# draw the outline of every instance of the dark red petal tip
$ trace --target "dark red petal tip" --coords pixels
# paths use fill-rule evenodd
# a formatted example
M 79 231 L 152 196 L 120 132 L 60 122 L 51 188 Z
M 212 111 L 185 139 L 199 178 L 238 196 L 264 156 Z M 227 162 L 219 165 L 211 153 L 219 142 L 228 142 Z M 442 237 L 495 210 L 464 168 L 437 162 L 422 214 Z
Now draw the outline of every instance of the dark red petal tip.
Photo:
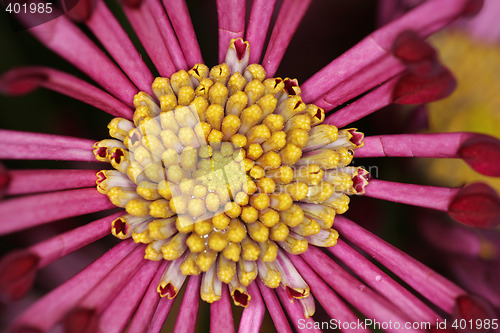
M 37 267 L 39 260 L 38 256 L 29 252 L 20 250 L 8 254 L 0 260 L 0 300 L 4 302 L 8 302 L 20 299 L 31 289 L 37 271 Z
M 398 35 L 394 42 L 392 51 L 394 56 L 406 63 L 416 63 L 428 60 L 435 61 L 437 57 L 436 52 L 433 47 L 416 33 L 412 31 L 404 31 Z
M 484 4 L 484 0 L 470 0 L 464 5 L 463 15 L 470 16 L 476 15 L 482 8 Z
M 83 333 L 98 332 L 98 315 L 95 309 L 83 308 L 77 308 L 68 314 L 64 321 L 64 331 L 70 333 Z
M 73 20 L 77 22 L 85 22 L 91 17 L 97 3 L 97 0 L 79 0 L 76 4 L 71 10 L 67 12 L 67 15 Z
M 11 70 L 7 72 L 0 77 L 0 93 L 8 95 L 23 95 L 28 93 L 34 90 L 40 86 L 43 81 L 47 80 L 47 76 L 37 71 L 36 68 L 30 67 L 25 68 L 20 68 Z
M 122 3 L 127 6 L 133 8 L 137 8 L 141 6 L 142 2 L 142 0 L 122 0 Z
M 475 170 L 480 173 L 489 176 L 496 177 L 500 177 L 500 140 L 490 136 L 484 135 L 476 135 L 462 144 L 458 152 L 458 156 L 471 166 Z
M 491 229 L 499 225 L 500 223 L 500 198 L 494 189 L 483 183 L 474 183 L 463 188 L 458 192 L 452 200 L 448 208 L 448 212 L 451 217 L 460 222 L 472 227 Z
M 490 304 L 485 300 L 479 297 L 470 295 L 464 295 L 457 297 L 454 312 L 454 319 L 461 320 L 468 322 L 472 322 L 474 326 L 471 328 L 469 324 L 466 328 L 460 332 L 493 332 L 492 326 L 485 329 L 486 325 L 476 326 L 476 321 L 483 323 L 487 320 L 490 320 L 496 317 L 495 313 Z
M 453 92 L 456 87 L 456 83 L 455 79 L 449 70 L 443 67 L 441 67 L 438 74 L 431 76 L 422 76 L 411 73 L 407 74 L 400 79 L 393 90 L 393 99 L 395 103 L 402 104 L 422 104 L 432 102 L 447 97 Z
M 11 177 L 8 172 L 6 168 L 1 164 L 0 165 L 0 198 L 1 200 L 4 196 L 7 190 L 7 188 L 11 180 Z

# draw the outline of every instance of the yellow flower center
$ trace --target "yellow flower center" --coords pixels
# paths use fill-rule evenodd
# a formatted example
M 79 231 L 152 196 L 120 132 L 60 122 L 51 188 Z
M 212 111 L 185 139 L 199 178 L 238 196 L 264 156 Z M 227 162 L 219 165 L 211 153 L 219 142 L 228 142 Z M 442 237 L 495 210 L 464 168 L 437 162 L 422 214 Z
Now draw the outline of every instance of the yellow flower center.
M 254 64 L 233 73 L 228 65 L 224 63 L 210 69 L 202 64 L 197 64 L 188 72 L 182 70 L 167 78 L 157 78 L 152 86 L 156 99 L 142 91 L 133 98 L 136 109 L 132 122 L 121 118 L 112 119 L 108 127 L 113 138 L 96 143 L 94 153 L 99 161 L 109 161 L 116 170 L 103 170 L 98 173 L 97 188 L 117 206 L 125 208 L 127 214 L 113 221 L 111 231 L 117 237 L 123 239 L 132 237 L 135 242 L 147 244 L 145 258 L 151 260 L 171 260 L 170 270 L 176 269 L 184 275 L 205 274 L 204 278 L 219 280 L 230 285 L 235 302 L 247 304 L 249 298 L 244 288 L 259 276 L 268 287 L 277 288 L 282 280 L 279 265 L 275 263 L 280 248 L 294 255 L 306 251 L 309 243 L 319 246 L 334 246 L 339 235 L 332 227 L 335 214 L 343 214 L 348 208 L 349 194 L 357 194 L 353 179 L 359 172 L 360 168 L 348 167 L 353 157 L 352 150 L 363 144 L 353 139 L 363 136 L 354 129 L 338 130 L 335 126 L 322 124 L 325 115 L 322 109 L 302 101 L 296 79 L 267 78 L 262 66 Z M 167 271 L 157 288 L 162 296 L 174 297 L 177 292 L 176 275 Z M 219 300 L 221 294 L 212 288 L 202 288 L 201 297 L 208 302 Z M 307 297 L 309 290 L 295 290 L 295 294 Z

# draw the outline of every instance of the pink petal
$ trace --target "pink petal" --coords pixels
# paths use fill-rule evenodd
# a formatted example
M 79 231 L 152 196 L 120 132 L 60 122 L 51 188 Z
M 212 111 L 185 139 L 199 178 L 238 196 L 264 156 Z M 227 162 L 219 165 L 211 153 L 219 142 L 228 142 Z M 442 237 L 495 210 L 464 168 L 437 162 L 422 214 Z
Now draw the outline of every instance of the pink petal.
M 470 226 L 474 227 L 492 229 L 500 224 L 500 199 L 495 190 L 486 184 L 482 183 L 474 183 L 462 188 L 452 199 L 449 205 L 448 210 L 449 215 L 458 221 Z
M 441 318 L 425 304 L 368 260 L 362 255 L 346 244 L 343 240 L 339 239 L 336 245 L 326 249 L 342 262 L 375 291 L 384 296 L 400 309 L 414 321 L 421 321 L 434 322 Z
M 127 330 L 132 333 L 142 333 L 147 331 L 148 327 L 152 321 L 153 316 L 156 309 L 160 300 L 158 292 L 157 293 L 158 282 L 169 264 L 169 261 L 163 260 L 160 265 L 156 272 L 156 273 L 148 287 L 134 316 Z
M 79 29 L 64 16 L 61 16 L 53 20 L 29 29 L 45 46 L 52 50 L 81 70 L 114 96 L 128 106 L 132 106 L 133 97 L 138 91 L 137 89 L 112 61 Z
M 365 194 L 366 196 L 399 203 L 434 209 L 444 211 L 448 211 L 449 205 L 460 189 L 456 188 L 441 187 L 409 184 L 385 181 L 374 179 L 373 178 L 365 188 Z
M 403 252 L 397 249 L 353 222 L 341 216 L 336 216 L 336 228 L 344 237 L 367 253 L 398 276 L 410 286 L 429 300 L 446 312 L 451 313 L 453 308 L 456 297 L 465 293 L 463 290 L 432 270 Z
M 254 282 L 248 286 L 247 290 L 251 297 L 250 304 L 243 311 L 238 329 L 238 333 L 259 333 L 260 331 L 265 312 L 265 306 L 256 283 Z
M 365 117 L 382 108 L 393 103 L 393 92 L 394 88 L 398 82 L 399 76 L 384 83 L 367 94 L 344 107 L 339 110 L 334 112 L 326 117 L 324 123 L 334 125 L 340 128 Z M 357 154 L 358 151 L 356 149 L 356 158 Z
M 160 262 L 145 260 L 145 263 L 133 277 L 114 298 L 110 305 L 106 307 L 106 308 L 99 318 L 99 329 L 101 332 L 112 333 L 117 333 L 124 332 L 128 326 L 129 322 L 141 300 L 150 282 L 153 282 L 153 278 L 158 269 Z
M 409 321 L 409 318 L 400 312 L 394 305 L 349 274 L 320 250 L 315 247 L 309 247 L 308 251 L 301 255 L 302 259 L 334 290 L 368 318 L 374 319 L 381 322 L 387 322 L 390 320 L 394 323 L 398 321 L 403 328 L 405 322 Z M 398 332 L 394 328 L 386 331 L 390 332 Z M 419 330 L 411 330 L 411 332 L 419 332 Z M 337 219 L 342 216 L 336 216 Z
M 9 332 L 18 333 L 25 332 L 47 331 L 62 319 L 68 311 L 72 309 L 79 301 L 83 297 L 91 290 L 124 258 L 137 246 L 131 239 L 120 243 L 75 276 L 51 292 L 40 299 L 14 320 L 9 329 Z
M 96 170 L 11 170 L 9 173 L 10 180 L 5 194 L 11 195 L 15 195 L 37 193 L 79 188 L 92 187 L 96 186 Z
M 58 148 L 72 148 L 92 151 L 92 147 L 95 142 L 95 140 L 82 139 L 73 137 L 39 133 L 8 130 L 0 129 L 0 142 L 8 144 L 27 145 L 31 145 L 44 146 Z
M 268 77 L 273 77 L 279 66 L 289 44 L 302 19 L 306 12 L 312 0 L 284 0 L 280 8 L 272 34 L 262 63 Z
M 175 300 L 173 299 L 161 298 L 159 302 L 155 312 L 148 327 L 144 327 L 148 333 L 159 333 L 162 328 L 166 318 Z
M 70 217 L 96 212 L 117 207 L 109 201 L 108 197 L 100 193 L 93 187 L 88 189 L 82 189 L 63 191 L 34 195 L 11 199 L 0 202 L 0 234 L 6 234 L 25 229 L 46 223 Z
M 158 23 L 150 18 L 150 12 L 149 7 L 144 1 L 137 7 L 132 7 L 128 5 L 121 6 L 124 12 L 136 34 L 147 53 L 160 75 L 164 77 L 170 77 L 176 70 L 175 66 L 169 53 L 167 46 L 164 42 L 162 37 L 158 33 L 160 30 Z
M 143 259 L 145 246 L 139 245 L 117 265 L 93 288 L 78 303 L 75 307 L 64 319 L 64 328 L 66 332 L 80 332 L 82 327 L 85 327 L 88 332 L 97 331 L 98 320 L 99 316 L 111 302 L 114 298 L 127 284 L 130 279 L 132 279 L 136 272 L 142 268 L 146 261 Z
M 0 78 L 0 91 L 5 94 L 16 95 L 22 95 L 30 92 L 39 87 L 43 87 L 63 94 L 93 106 L 116 117 L 122 117 L 132 119 L 133 112 L 130 108 L 107 93 L 96 87 L 84 81 L 66 73 L 45 67 L 23 67 L 9 71 Z
M 98 1 L 95 9 L 92 15 L 86 22 L 88 27 L 125 73 L 131 80 L 141 91 L 145 91 L 151 95 L 153 94 L 151 86 L 154 79 L 149 69 L 127 34 L 118 21 L 106 5 L 104 1 Z M 114 33 L 109 33 L 111 31 Z
M 174 29 L 189 67 L 193 67 L 196 63 L 203 63 L 203 60 L 191 19 L 185 0 L 163 0 L 163 3 L 171 23 Z
M 23 250 L 13 252 L 4 257 L 0 262 L 0 298 L 9 301 L 18 299 L 22 297 L 31 289 L 33 281 L 38 270 L 73 252 L 110 234 L 110 225 L 112 221 L 124 213 L 116 213 L 109 216 L 87 224 L 83 226 L 61 234 Z
M 118 212 L 69 231 L 58 235 L 28 248 L 25 251 L 35 254 L 39 259 L 38 268 L 42 268 L 63 257 L 110 234 L 111 222 L 125 213 L 123 212 Z
M 232 312 L 231 307 L 231 303 L 230 299 L 227 285 L 223 283 L 222 288 L 222 292 L 221 299 L 215 302 L 210 305 L 210 330 L 213 332 L 219 332 L 230 333 L 235 332 Z
M 303 99 L 308 103 L 314 101 L 323 101 L 322 95 L 332 91 L 326 98 L 330 106 L 334 107 L 343 103 L 365 91 L 389 79 L 403 70 L 404 66 L 389 53 L 396 38 L 401 32 L 409 30 L 417 32 L 420 37 L 425 38 L 447 25 L 461 15 L 470 11 L 470 6 L 477 0 L 433 0 L 424 3 L 408 13 L 371 34 L 341 56 L 336 59 L 312 77 L 301 86 Z M 336 99 L 333 92 L 334 87 L 338 97 Z
M 0 142 L 0 159 L 13 159 L 36 160 L 56 160 L 75 161 L 96 162 L 95 157 L 91 150 L 76 149 L 70 148 L 61 148 L 32 145 L 20 145 L 12 144 L 4 145 Z
M 169 21 L 166 13 L 163 6 L 159 0 L 145 0 L 144 3 L 148 7 L 151 18 L 153 20 L 158 24 L 159 30 L 165 44 L 167 45 L 169 54 L 177 70 L 189 70 L 188 65 L 185 58 L 174 31 Z
M 245 29 L 245 22 L 246 4 L 244 0 L 217 0 L 217 6 L 219 35 L 219 56 L 218 54 L 219 63 L 223 63 L 231 39 L 243 38 Z
M 288 322 L 288 320 L 282 308 L 278 298 L 275 293 L 274 290 L 268 287 L 259 279 L 257 279 L 257 284 L 259 288 L 261 294 L 265 302 L 268 311 L 273 321 L 275 327 L 278 328 L 280 333 L 289 333 L 293 332 Z
M 413 134 L 372 136 L 364 138 L 364 146 L 356 150 L 355 157 L 417 157 L 440 158 L 462 158 L 466 162 L 475 170 L 486 175 L 496 177 L 500 176 L 500 140 L 490 136 L 481 134 L 464 132 L 459 132 L 455 133 Z
M 260 63 L 263 49 L 266 39 L 273 12 L 276 4 L 276 0 L 253 0 L 245 39 L 250 43 L 250 63 Z
M 312 293 L 320 303 L 330 317 L 342 322 L 347 323 L 357 322 L 358 318 L 339 296 L 314 272 L 300 256 L 289 255 L 290 260 L 293 262 L 310 287 Z M 350 332 L 360 333 L 363 332 L 372 332 L 367 328 L 357 327 L 354 329 L 346 329 L 342 328 L 341 331 L 345 333 Z
M 177 317 L 174 329 L 174 333 L 194 333 L 196 326 L 196 321 L 198 310 L 200 298 L 200 286 L 201 276 L 199 275 L 190 277 L 186 286 L 185 293 L 181 303 L 179 313 Z

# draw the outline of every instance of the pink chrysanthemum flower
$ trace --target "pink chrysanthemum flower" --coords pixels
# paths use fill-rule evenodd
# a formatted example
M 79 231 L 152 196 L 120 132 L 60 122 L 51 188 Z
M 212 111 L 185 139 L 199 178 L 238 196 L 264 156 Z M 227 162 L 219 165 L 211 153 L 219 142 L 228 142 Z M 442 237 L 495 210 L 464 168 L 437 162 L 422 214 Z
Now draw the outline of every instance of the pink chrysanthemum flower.
M 43 67 L 17 68 L 1 76 L 0 87 L 5 94 L 21 95 L 41 86 L 89 103 L 115 117 L 108 124 L 110 139 L 96 140 L 5 130 L 0 130 L 0 159 L 18 159 L 102 162 L 101 170 L 0 170 L 0 188 L 5 195 L 0 204 L 0 234 L 5 235 L 61 219 L 103 211 L 105 217 L 22 250 L 10 253 L 0 261 L 0 294 L 3 300 L 16 300 L 28 292 L 38 270 L 110 233 L 124 240 L 66 282 L 38 300 L 11 323 L 10 332 L 47 331 L 59 326 L 70 332 L 159 332 L 180 290 L 186 286 L 173 331 L 193 332 L 200 300 L 210 303 L 210 326 L 213 331 L 234 332 L 231 303 L 243 307 L 238 332 L 259 332 L 266 308 L 279 332 L 338 327 L 343 331 L 368 332 L 377 327 L 389 332 L 420 332 L 439 329 L 448 318 L 483 319 L 495 328 L 488 305 L 345 217 L 351 195 L 361 195 L 444 211 L 457 220 L 472 227 L 491 228 L 500 223 L 500 199 L 486 184 L 474 184 L 464 188 L 446 188 L 396 183 L 371 178 L 365 168 L 349 166 L 354 157 L 410 157 L 461 158 L 480 173 L 500 177 L 500 141 L 475 133 L 409 134 L 364 137 L 356 128 L 343 128 L 389 104 L 422 104 L 447 96 L 456 85 L 450 72 L 442 65 L 425 38 L 463 15 L 478 12 L 480 0 L 430 0 L 371 34 L 301 85 L 295 79 L 274 77 L 291 39 L 311 1 L 285 0 L 278 6 L 276 1 L 255 0 L 248 4 L 250 21 L 245 22 L 247 1 L 218 0 L 219 36 L 219 64 L 211 67 L 204 64 L 185 1 L 178 0 L 123 1 L 122 9 L 160 76 L 156 78 L 104 2 L 83 1 L 71 13 L 29 30 L 44 44 L 93 79 L 101 88 L 59 71 Z M 113 59 L 114 63 L 72 20 L 82 22 Z M 318 306 L 334 321 L 321 323 L 314 315 Z M 391 272 L 391 276 L 367 257 L 369 255 Z M 278 14 L 272 30 L 269 25 L 275 8 Z M 360 321 L 359 313 L 379 326 Z M 264 51 L 268 30 L 271 36 Z

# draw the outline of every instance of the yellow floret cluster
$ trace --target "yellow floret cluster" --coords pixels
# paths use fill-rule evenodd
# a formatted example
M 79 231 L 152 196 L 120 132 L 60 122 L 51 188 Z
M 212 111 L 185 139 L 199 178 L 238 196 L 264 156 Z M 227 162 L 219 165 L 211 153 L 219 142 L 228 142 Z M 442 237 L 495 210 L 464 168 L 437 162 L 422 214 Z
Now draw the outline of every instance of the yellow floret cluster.
M 126 214 L 112 222 L 112 233 L 122 239 L 132 237 L 135 242 L 147 244 L 145 259 L 176 261 L 183 275 L 197 275 L 215 269 L 216 278 L 224 283 L 247 286 L 259 276 L 268 287 L 276 288 L 281 282 L 281 269 L 275 262 L 280 248 L 292 254 L 300 254 L 307 250 L 308 245 L 335 246 L 338 235 L 332 227 L 335 214 L 343 214 L 348 208 L 349 194 L 357 194 L 353 181 L 363 169 L 346 166 L 352 161 L 352 150 L 362 145 L 352 141 L 352 136 L 361 134 L 352 129 L 338 130 L 334 125 L 322 124 L 325 116 L 322 109 L 302 101 L 298 84 L 294 79 L 268 78 L 262 66 L 254 64 L 247 66 L 242 73 L 234 72 L 224 63 L 210 69 L 202 64 L 195 65 L 191 70 L 175 72 L 171 78 L 156 78 L 152 86 L 154 97 L 142 91 L 134 97 L 135 111 L 133 121 L 121 118 L 114 118 L 108 126 L 112 139 L 102 140 L 94 145 L 96 158 L 101 161 L 109 161 L 115 170 L 103 170 L 98 173 L 98 190 L 107 195 L 116 206 L 125 208 Z M 218 299 L 211 290 L 202 294 L 202 298 L 210 302 Z M 159 288 L 160 293 L 170 283 L 166 277 Z

